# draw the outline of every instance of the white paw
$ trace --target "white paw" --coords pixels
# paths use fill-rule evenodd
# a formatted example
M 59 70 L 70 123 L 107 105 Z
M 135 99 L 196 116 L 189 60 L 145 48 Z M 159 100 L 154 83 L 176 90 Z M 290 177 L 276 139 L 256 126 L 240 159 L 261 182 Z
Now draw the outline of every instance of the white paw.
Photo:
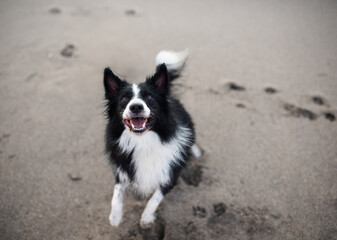
M 202 155 L 202 153 L 199 147 L 195 144 L 191 147 L 191 148 L 193 156 L 196 158 L 200 158 Z
M 153 224 L 155 219 L 154 215 L 147 214 L 145 215 L 143 214 L 141 218 L 140 223 L 141 228 L 145 229 L 150 228 L 151 228 Z
M 111 226 L 116 227 L 120 224 L 122 217 L 122 211 L 116 211 L 112 210 L 110 214 L 109 219 Z

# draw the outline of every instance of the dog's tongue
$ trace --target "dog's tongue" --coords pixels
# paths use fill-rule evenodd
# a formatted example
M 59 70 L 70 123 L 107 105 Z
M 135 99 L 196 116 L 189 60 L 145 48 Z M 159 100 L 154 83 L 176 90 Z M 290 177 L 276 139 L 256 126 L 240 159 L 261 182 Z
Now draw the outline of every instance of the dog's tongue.
M 133 118 L 131 121 L 134 127 L 138 128 L 142 128 L 144 123 L 145 123 L 146 119 L 145 121 L 145 118 Z

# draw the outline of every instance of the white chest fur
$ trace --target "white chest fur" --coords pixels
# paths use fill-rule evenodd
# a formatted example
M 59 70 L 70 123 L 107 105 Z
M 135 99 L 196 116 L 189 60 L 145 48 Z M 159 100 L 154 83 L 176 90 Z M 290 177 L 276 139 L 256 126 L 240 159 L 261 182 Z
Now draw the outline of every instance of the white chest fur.
M 168 143 L 162 143 L 158 135 L 154 132 L 150 131 L 140 136 L 133 134 L 127 129 L 123 132 L 119 140 L 119 147 L 125 152 L 129 153 L 133 150 L 132 160 L 135 167 L 135 178 L 133 184 L 136 189 L 142 194 L 146 195 L 151 193 L 161 185 L 169 184 L 170 178 L 170 169 L 173 164 L 179 164 L 179 160 L 181 156 L 181 151 L 183 147 L 191 145 L 190 139 L 191 135 L 191 132 L 188 128 L 180 127 L 177 131 L 174 138 L 172 138 Z

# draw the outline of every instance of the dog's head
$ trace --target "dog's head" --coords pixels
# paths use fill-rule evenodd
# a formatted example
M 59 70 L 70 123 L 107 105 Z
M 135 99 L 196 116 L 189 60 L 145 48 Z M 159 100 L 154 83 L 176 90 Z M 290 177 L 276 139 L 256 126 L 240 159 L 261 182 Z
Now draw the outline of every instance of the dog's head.
M 147 78 L 145 82 L 138 84 L 131 84 L 124 80 L 121 80 L 107 67 L 104 72 L 104 77 L 105 97 L 108 102 L 108 118 L 119 121 L 132 132 L 138 135 L 144 134 L 144 133 L 153 128 L 160 123 L 162 115 L 167 111 L 167 99 L 169 92 L 169 82 L 167 69 L 164 63 L 163 65 L 158 66 L 157 71 L 152 77 Z

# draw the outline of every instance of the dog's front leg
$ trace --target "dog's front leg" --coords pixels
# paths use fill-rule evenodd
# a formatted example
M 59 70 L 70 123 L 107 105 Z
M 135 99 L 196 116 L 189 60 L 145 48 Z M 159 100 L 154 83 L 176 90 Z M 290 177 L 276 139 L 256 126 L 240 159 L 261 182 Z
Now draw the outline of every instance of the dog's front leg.
M 142 228 L 150 228 L 153 223 L 155 219 L 155 212 L 157 209 L 164 196 L 160 188 L 158 188 L 152 196 L 148 202 L 143 212 L 141 217 L 140 224 Z
M 122 218 L 123 214 L 123 198 L 125 190 L 128 185 L 128 182 L 126 181 L 122 182 L 117 182 L 114 187 L 114 191 L 113 196 L 111 202 L 111 210 L 109 218 L 110 224 L 115 227 L 117 227 L 119 224 Z

